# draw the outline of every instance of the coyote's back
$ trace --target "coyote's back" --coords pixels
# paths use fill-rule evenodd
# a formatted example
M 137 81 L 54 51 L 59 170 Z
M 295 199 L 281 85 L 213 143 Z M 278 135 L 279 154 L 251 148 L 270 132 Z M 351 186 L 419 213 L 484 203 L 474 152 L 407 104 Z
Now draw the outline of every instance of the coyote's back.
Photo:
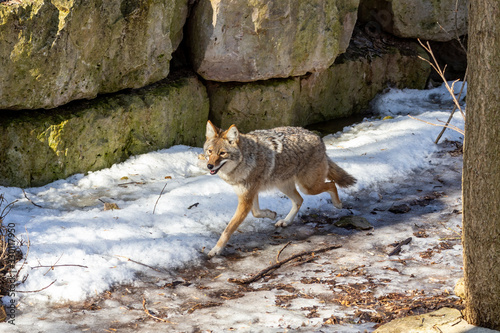
M 257 164 L 262 168 L 262 181 L 270 184 L 262 184 L 271 186 L 276 182 L 286 181 L 304 172 L 308 172 L 313 165 L 324 162 L 325 156 L 325 148 L 321 139 L 316 135 L 311 132 L 299 127 L 280 127 L 275 129 L 253 131 L 244 136 L 250 141 L 241 147 L 244 151 L 261 151 Z
M 219 254 L 231 235 L 251 209 L 254 217 L 261 217 L 276 218 L 276 213 L 269 210 L 259 208 L 258 193 L 266 188 L 273 187 L 277 188 L 292 200 L 292 208 L 286 217 L 274 224 L 278 227 L 284 227 L 293 221 L 303 201 L 297 190 L 296 185 L 306 194 L 318 194 L 326 191 L 331 195 L 334 206 L 338 208 L 342 207 L 335 184 L 344 187 L 352 185 L 356 182 L 354 178 L 328 158 L 324 143 L 318 135 L 299 127 L 282 127 L 266 130 L 258 130 L 242 135 L 233 124 L 226 132 L 216 127 L 209 121 L 207 125 L 206 140 L 204 147 L 207 166 L 211 174 L 218 174 L 223 179 L 234 187 L 239 199 L 237 210 L 215 247 L 210 251 L 209 256 Z

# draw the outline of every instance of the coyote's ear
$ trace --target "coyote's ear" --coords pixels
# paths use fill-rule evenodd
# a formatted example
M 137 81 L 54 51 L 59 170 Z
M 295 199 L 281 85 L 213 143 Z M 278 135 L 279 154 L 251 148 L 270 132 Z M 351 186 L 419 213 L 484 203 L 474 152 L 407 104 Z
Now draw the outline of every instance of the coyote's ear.
M 224 137 L 228 140 L 230 144 L 233 144 L 238 142 L 239 138 L 239 132 L 236 126 L 235 125 L 231 125 L 228 130 L 226 130 Z
M 215 126 L 212 124 L 210 120 L 208 120 L 206 128 L 206 136 L 207 140 L 210 139 L 215 138 L 219 132 L 219 129 Z

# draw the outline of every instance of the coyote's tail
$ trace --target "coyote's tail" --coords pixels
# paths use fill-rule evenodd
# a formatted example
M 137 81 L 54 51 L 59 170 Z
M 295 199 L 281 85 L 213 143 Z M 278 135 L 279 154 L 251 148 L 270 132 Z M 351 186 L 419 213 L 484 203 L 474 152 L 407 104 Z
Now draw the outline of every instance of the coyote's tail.
M 351 175 L 328 158 L 328 166 L 329 168 L 327 176 L 328 179 L 335 182 L 338 186 L 343 187 L 347 187 L 355 184 L 357 180 Z

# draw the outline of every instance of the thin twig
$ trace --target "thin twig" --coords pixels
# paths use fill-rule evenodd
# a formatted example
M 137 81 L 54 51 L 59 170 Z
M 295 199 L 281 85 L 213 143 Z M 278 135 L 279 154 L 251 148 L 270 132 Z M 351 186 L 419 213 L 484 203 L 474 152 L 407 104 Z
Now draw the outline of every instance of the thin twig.
M 52 285 L 57 281 L 57 279 L 53 281 L 47 286 L 38 290 L 30 291 L 15 290 L 17 291 L 15 292 L 24 293 L 34 293 L 42 291 L 48 288 Z
M 426 47 L 419 38 L 418 40 L 420 44 L 430 55 L 433 61 L 433 62 L 430 61 L 420 56 L 418 56 L 420 59 L 430 64 L 430 65 L 439 75 L 443 81 L 447 90 L 453 98 L 454 103 L 461 113 L 464 119 L 465 119 L 465 114 L 462 109 L 456 97 L 453 89 L 454 85 L 458 80 L 454 81 L 451 87 L 449 85 L 446 79 L 444 74 L 447 66 L 445 64 L 445 66 L 442 71 L 435 57 L 430 45 L 428 41 L 426 43 Z
M 459 0 L 456 0 L 455 5 L 455 37 L 462 49 L 467 53 L 467 50 L 460 39 L 460 37 L 458 34 L 458 4 Z
M 154 215 L 156 209 L 157 203 L 158 205 L 159 200 L 161 197 L 168 183 L 166 183 L 162 189 L 158 198 L 156 201 L 155 206 L 154 204 L 153 215 Z
M 463 135 L 465 135 L 465 131 L 453 125 L 442 125 L 433 123 L 419 119 L 410 115 L 407 116 L 413 119 L 420 121 L 433 126 L 444 127 L 450 128 L 458 132 Z
M 137 261 L 124 256 L 119 255 L 115 255 L 116 257 L 120 257 L 126 259 L 131 262 L 141 265 L 145 267 L 147 267 L 154 270 L 158 272 L 162 272 L 161 271 L 153 267 Z
M 25 192 L 23 188 L 22 191 L 24 195 L 25 199 L 27 199 L 30 203 L 39 208 L 43 208 L 43 207 L 35 203 L 30 199 L 27 196 L 26 192 Z
M 152 314 L 150 312 L 146 307 L 146 300 L 143 296 L 143 308 L 145 313 L 150 317 L 156 320 L 157 320 L 168 323 L 173 324 L 173 323 L 168 320 L 155 316 Z
M 146 184 L 145 182 L 133 181 L 131 182 L 121 183 L 117 185 L 120 187 L 127 187 L 129 185 L 142 185 Z
M 290 241 L 287 243 L 281 248 L 276 257 L 276 262 L 279 262 L 279 257 L 282 252 L 285 248 L 291 244 L 291 241 Z
M 313 255 L 320 253 L 326 252 L 330 250 L 340 248 L 342 245 L 334 245 L 328 247 L 310 251 L 306 251 L 293 255 L 286 259 L 279 261 L 275 264 L 268 267 L 256 274 L 248 278 L 244 279 L 240 279 L 232 278 L 228 279 L 229 282 L 240 284 L 249 284 L 258 280 L 266 275 L 282 266 L 284 264 L 298 258 L 308 255 Z
M 51 269 L 55 267 L 77 267 L 88 268 L 88 266 L 81 265 L 75 264 L 61 264 L 59 265 L 50 265 L 52 266 L 45 265 L 41 265 L 33 267 L 31 267 L 31 269 L 42 268 L 51 268 Z
M 199 202 L 198 202 L 196 203 L 195 203 L 191 205 L 187 208 L 189 210 L 193 208 L 198 206 L 199 204 Z
M 26 247 L 27 245 L 26 253 L 24 256 L 23 261 L 20 268 L 17 270 L 16 279 L 19 277 L 20 273 L 24 267 L 26 265 L 28 256 L 30 251 L 30 243 L 29 234 L 26 227 L 25 228 L 27 240 Z M 23 282 L 26 280 L 28 275 L 27 275 L 23 278 Z
M 446 123 L 446 125 L 441 131 L 435 141 L 435 144 L 437 144 L 444 133 L 446 129 L 450 123 L 457 108 L 456 103 Z M 461 89 L 458 96 L 458 100 L 460 100 L 465 84 L 466 80 L 467 81 L 468 68 L 467 66 L 466 70 L 462 84 Z
M 54 264 L 55 265 L 57 264 L 64 254 L 65 253 L 62 253 L 59 258 L 58 258 Z M 48 270 L 43 274 L 44 276 L 52 270 L 53 269 L 52 267 L 54 266 L 47 266 L 52 268 L 48 268 L 50 269 Z
M 13 206 L 18 200 L 16 200 L 6 205 L 2 211 L 2 213 L 0 215 L 0 219 L 4 219 L 9 213 L 11 210 Z M 0 203 L 5 200 L 3 196 L 4 195 L 0 196 Z M 6 211 L 7 209 L 7 213 Z

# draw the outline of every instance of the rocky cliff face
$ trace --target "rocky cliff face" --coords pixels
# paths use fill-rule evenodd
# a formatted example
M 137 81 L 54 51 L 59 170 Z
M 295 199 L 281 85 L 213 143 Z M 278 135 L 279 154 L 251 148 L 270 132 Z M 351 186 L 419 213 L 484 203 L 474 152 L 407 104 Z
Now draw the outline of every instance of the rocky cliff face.
M 401 88 L 405 87 L 424 88 L 430 69 L 427 63 L 417 57 L 426 55 L 416 42 L 397 39 L 383 33 L 379 36 L 370 36 L 360 29 L 355 29 L 349 48 L 334 64 L 325 70 L 298 77 L 267 80 L 250 83 L 234 83 L 206 82 L 210 101 L 210 111 L 211 119 L 225 128 L 238 123 L 238 128 L 244 132 L 259 128 L 268 128 L 285 125 L 300 126 L 351 115 L 367 109 L 371 100 L 389 86 Z
M 192 61 L 195 71 L 207 80 L 220 81 L 237 81 L 244 82 L 304 75 L 308 72 L 320 71 L 329 67 L 334 61 L 337 55 L 344 52 L 348 45 L 356 19 L 359 0 L 318 0 L 300 1 L 242 0 L 230 1 L 212 0 L 198 2 L 188 23 L 188 35 Z
M 452 40 L 467 34 L 468 12 L 467 0 L 362 0 L 359 9 L 360 13 L 359 20 L 365 23 L 371 22 L 371 29 L 378 30 L 382 30 L 403 38 L 419 38 L 423 40 L 441 41 L 442 42 Z
M 33 112 L 20 111 L 4 114 L 0 123 L 0 184 L 6 186 L 38 186 L 60 178 L 65 178 L 73 174 L 102 169 L 122 161 L 131 156 L 178 144 L 201 145 L 209 109 L 208 100 L 205 88 L 195 76 L 163 81 L 138 91 L 130 91 L 97 98 L 91 101 L 74 103 L 52 110 Z
M 307 1 L 235 0 L 28 0 L 0 1 L 0 181 L 0 185 L 19 186 L 39 185 L 72 174 L 106 167 L 132 155 L 177 144 L 201 144 L 204 134 L 203 125 L 209 117 L 218 125 L 227 126 L 235 122 L 243 131 L 281 125 L 303 125 L 349 115 L 366 109 L 371 99 L 387 86 L 423 88 L 430 68 L 416 56 L 420 52 L 413 40 L 409 48 L 394 40 L 394 36 L 441 41 L 447 41 L 466 33 L 467 19 L 466 0 L 314 0 Z M 171 73 L 171 59 L 179 44 L 189 60 L 181 73 Z
M 10 4 L 6 1 L 0 5 L 0 109 L 23 109 L 52 108 L 82 98 L 94 98 L 98 94 L 114 92 L 127 88 L 139 88 L 163 79 L 168 75 L 171 55 L 182 39 L 182 30 L 187 14 L 187 0 L 140 0 L 136 1 L 124 0 L 33 0 Z

